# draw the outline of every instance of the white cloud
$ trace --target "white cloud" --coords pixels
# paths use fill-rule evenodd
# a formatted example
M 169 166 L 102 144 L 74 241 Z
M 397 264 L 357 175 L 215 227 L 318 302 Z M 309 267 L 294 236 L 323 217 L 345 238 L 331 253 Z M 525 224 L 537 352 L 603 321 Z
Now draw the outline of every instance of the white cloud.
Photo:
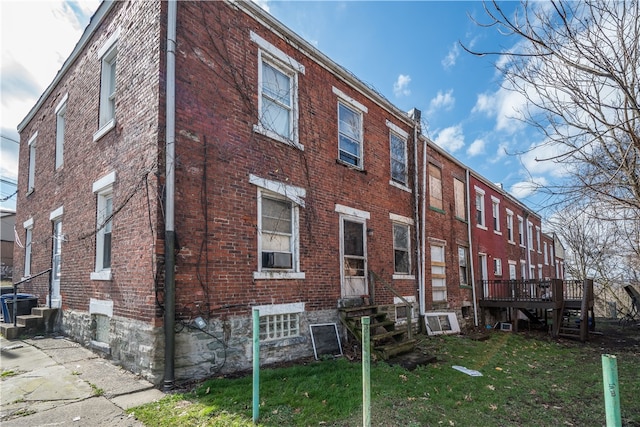
M 455 64 L 460 53 L 459 50 L 460 49 L 457 43 L 454 43 L 451 47 L 446 56 L 442 59 L 441 63 L 444 68 L 448 69 L 455 65 Z
M 403 96 L 407 96 L 411 94 L 411 92 L 408 88 L 408 86 L 411 81 L 411 76 L 407 75 L 400 74 L 397 79 L 393 86 L 394 95 L 397 97 Z
M 438 91 L 436 97 L 431 99 L 428 110 L 427 111 L 427 115 L 433 114 L 436 110 L 441 109 L 445 111 L 450 111 L 455 104 L 455 99 L 453 96 L 453 89 L 451 89 L 446 92 Z
M 484 153 L 485 151 L 485 146 L 486 144 L 484 140 L 480 139 L 477 139 L 471 143 L 467 150 L 467 154 L 472 157 L 477 156 Z
M 525 198 L 533 194 L 542 186 L 548 185 L 548 180 L 545 178 L 540 176 L 538 177 L 533 177 L 528 181 L 522 181 L 512 185 L 509 191 L 513 196 L 520 199 Z
M 476 103 L 471 111 L 474 113 L 482 113 L 489 117 L 496 117 L 496 122 L 495 129 L 499 131 L 504 131 L 508 133 L 513 133 L 525 127 L 525 125 L 522 120 L 527 101 L 521 93 L 515 91 L 511 91 L 504 88 L 501 88 L 492 93 L 483 93 L 478 95 Z
M 464 146 L 464 135 L 461 124 L 455 126 L 449 127 L 439 131 L 434 141 L 437 145 L 450 152 L 453 153 L 460 149 Z

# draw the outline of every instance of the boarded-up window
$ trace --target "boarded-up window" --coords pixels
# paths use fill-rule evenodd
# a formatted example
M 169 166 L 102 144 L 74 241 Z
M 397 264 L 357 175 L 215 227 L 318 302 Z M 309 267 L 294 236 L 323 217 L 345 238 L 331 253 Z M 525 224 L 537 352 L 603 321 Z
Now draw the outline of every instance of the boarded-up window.
M 463 182 L 455 177 L 453 181 L 454 187 L 455 209 L 455 215 L 457 218 L 466 219 L 466 212 L 465 199 L 466 201 L 465 192 L 465 187 Z
M 442 193 L 442 189 L 441 170 L 436 166 L 429 164 L 429 174 L 430 196 L 430 206 L 439 209 L 443 209 Z

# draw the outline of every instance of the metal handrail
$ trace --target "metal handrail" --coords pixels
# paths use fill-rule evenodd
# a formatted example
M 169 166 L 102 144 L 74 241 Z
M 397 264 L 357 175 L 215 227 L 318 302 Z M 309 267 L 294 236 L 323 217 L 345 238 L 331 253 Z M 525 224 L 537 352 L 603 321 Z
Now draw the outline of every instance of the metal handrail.
M 51 272 L 52 268 L 47 269 L 41 272 L 23 279 L 20 281 L 13 284 L 13 324 L 15 328 L 17 325 L 17 310 L 18 306 L 17 301 L 17 290 L 18 286 L 22 284 L 30 281 L 38 277 Z M 51 297 L 52 287 L 50 277 L 49 279 L 49 308 L 51 308 Z

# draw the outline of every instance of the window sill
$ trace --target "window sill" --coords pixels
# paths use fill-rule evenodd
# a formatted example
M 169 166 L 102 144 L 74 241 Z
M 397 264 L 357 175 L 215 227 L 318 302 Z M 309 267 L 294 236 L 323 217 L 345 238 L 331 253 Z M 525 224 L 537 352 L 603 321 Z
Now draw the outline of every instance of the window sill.
M 432 211 L 442 214 L 446 214 L 446 212 L 442 209 L 432 206 L 431 206 L 428 208 Z
M 336 163 L 343 166 L 353 170 L 360 173 L 367 174 L 367 171 L 362 168 L 351 164 L 339 159 L 336 159 Z
M 473 287 L 469 285 L 463 284 L 465 285 L 461 284 L 460 287 L 460 289 L 473 289 Z
M 393 180 L 390 180 L 389 183 L 392 186 L 407 192 L 410 193 L 412 193 L 412 189 L 401 183 L 397 182 Z
M 515 245 L 515 241 L 509 240 L 508 243 L 514 245 Z
M 415 276 L 414 275 L 406 274 L 393 274 L 392 277 L 393 280 L 415 280 Z
M 485 230 L 485 231 L 489 229 L 485 226 L 480 224 L 477 224 L 476 227 L 480 229 Z
M 115 128 L 116 122 L 115 117 L 108 122 L 93 135 L 93 141 L 96 142 L 111 130 Z
M 104 271 L 96 272 L 92 272 L 90 276 L 91 281 L 92 280 L 101 281 L 111 281 L 112 279 L 112 275 L 110 270 L 102 270 Z
M 275 140 L 282 143 L 304 151 L 304 146 L 298 142 L 293 140 L 290 140 L 258 124 L 253 126 L 253 130 L 254 132 Z
M 499 235 L 501 236 L 502 234 L 502 232 L 498 230 L 494 230 L 494 234 Z
M 27 197 L 34 193 L 35 189 L 36 188 L 32 188 L 28 190 L 26 194 Z
M 465 219 L 458 216 L 455 216 L 455 219 L 466 224 L 469 222 Z
M 256 280 L 284 279 L 305 279 L 305 272 L 293 272 L 287 271 L 283 272 L 277 271 L 261 271 L 259 272 L 254 272 L 252 277 Z

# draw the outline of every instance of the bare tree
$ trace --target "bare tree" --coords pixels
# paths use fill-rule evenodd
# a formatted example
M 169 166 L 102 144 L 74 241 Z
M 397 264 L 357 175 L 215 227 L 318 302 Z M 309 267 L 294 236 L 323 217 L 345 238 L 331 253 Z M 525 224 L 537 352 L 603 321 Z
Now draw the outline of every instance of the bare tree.
M 496 66 L 503 75 L 505 88 L 519 93 L 527 101 L 518 117 L 543 132 L 542 142 L 531 148 L 541 155 L 536 160 L 556 162 L 566 178 L 561 184 L 548 186 L 542 189 L 563 199 L 580 200 L 585 198 L 617 206 L 640 209 L 640 8 L 638 0 L 616 2 L 607 0 L 531 2 L 523 0 L 516 14 L 507 14 L 496 0 L 483 4 L 490 22 L 478 25 L 498 28 L 501 33 L 519 40 L 511 50 L 499 52 L 474 51 L 464 46 L 465 50 L 476 55 L 499 55 Z

